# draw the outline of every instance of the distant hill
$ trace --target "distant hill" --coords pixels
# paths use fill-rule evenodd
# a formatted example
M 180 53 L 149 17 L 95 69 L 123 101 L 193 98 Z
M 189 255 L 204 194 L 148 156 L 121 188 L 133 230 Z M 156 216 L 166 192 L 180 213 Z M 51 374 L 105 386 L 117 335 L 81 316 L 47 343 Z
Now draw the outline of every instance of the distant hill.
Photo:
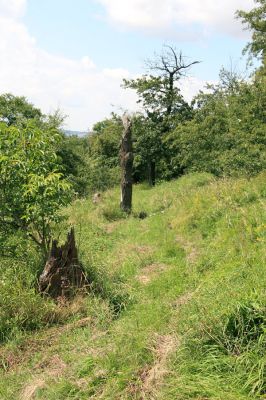
M 68 136 L 77 136 L 82 137 L 87 135 L 91 133 L 83 131 L 65 130 L 63 130 L 64 133 Z

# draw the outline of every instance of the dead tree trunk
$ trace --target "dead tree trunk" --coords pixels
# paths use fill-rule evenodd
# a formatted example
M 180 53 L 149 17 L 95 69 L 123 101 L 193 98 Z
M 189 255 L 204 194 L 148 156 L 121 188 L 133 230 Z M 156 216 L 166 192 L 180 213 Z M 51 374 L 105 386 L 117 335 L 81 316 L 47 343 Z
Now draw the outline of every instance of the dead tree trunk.
M 124 130 L 122 136 L 120 152 L 121 168 L 121 201 L 120 206 L 123 211 L 130 213 L 132 208 L 132 180 L 133 158 L 132 131 L 132 123 L 128 115 L 124 115 L 123 120 Z
M 150 161 L 148 167 L 148 177 L 149 185 L 151 186 L 155 186 L 156 172 L 156 166 L 155 161 Z
M 78 260 L 78 255 L 75 240 L 74 229 L 72 228 L 68 234 L 67 239 L 64 245 L 59 246 L 56 240 L 53 241 L 50 254 L 43 271 L 39 279 L 39 291 L 44 294 L 48 294 L 53 298 L 64 297 L 69 298 L 72 294 L 74 289 L 83 286 L 85 282 L 85 277 L 84 272 Z

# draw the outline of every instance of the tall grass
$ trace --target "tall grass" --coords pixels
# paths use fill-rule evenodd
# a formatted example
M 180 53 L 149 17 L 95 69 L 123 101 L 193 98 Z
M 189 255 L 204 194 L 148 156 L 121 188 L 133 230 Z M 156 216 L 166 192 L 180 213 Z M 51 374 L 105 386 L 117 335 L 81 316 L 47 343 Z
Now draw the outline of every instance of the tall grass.
M 58 378 L 47 378 L 48 385 L 36 392 L 36 399 L 143 399 L 191 399 L 234 400 L 264 398 L 266 381 L 265 364 L 266 300 L 265 282 L 266 240 L 266 173 L 251 179 L 216 179 L 208 174 L 192 174 L 175 181 L 164 183 L 151 189 L 143 185 L 135 185 L 132 216 L 128 217 L 119 211 L 119 188 L 106 192 L 101 202 L 95 206 L 90 199 L 77 200 L 65 212 L 71 225 L 75 225 L 80 257 L 90 281 L 89 294 L 76 309 L 72 304 L 72 311 L 66 312 L 66 319 L 90 315 L 93 319 L 90 326 L 63 334 L 60 342 L 49 349 L 50 355 L 59 354 L 67 366 Z M 21 325 L 20 329 L 40 329 L 53 310 L 54 304 L 37 296 L 32 285 L 34 273 L 30 271 L 30 277 L 25 273 L 27 295 L 23 293 L 22 276 L 18 279 L 21 294 L 30 310 L 28 326 Z M 9 400 L 19 394 L 25 380 L 32 378 L 34 361 L 30 361 L 16 376 L 12 372 L 3 377 L 0 395 Z M 155 364 L 165 358 L 158 353 L 157 339 L 161 337 L 174 337 L 176 343 L 164 363 L 161 381 L 151 384 L 147 392 L 145 380 Z M 136 218 L 141 211 L 148 215 L 145 219 Z M 11 298 L 17 299 L 14 293 L 20 292 L 15 290 L 10 292 Z M 36 358 L 41 359 L 45 356 L 41 351 Z M 13 379 L 13 390 L 7 385 Z M 7 277 L 10 286 L 12 273 Z

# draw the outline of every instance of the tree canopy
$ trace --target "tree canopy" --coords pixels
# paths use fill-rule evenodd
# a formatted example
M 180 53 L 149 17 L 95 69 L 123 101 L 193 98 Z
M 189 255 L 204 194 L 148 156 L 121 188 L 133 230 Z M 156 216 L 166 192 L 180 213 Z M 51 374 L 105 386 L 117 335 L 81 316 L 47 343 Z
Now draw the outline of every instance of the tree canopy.
M 145 164 L 149 174 L 149 183 L 155 184 L 155 170 L 158 165 L 167 155 L 167 151 L 162 140 L 165 133 L 174 128 L 178 124 L 190 118 L 192 113 L 192 109 L 184 99 L 177 84 L 190 68 L 192 66 L 198 63 L 198 61 L 186 62 L 185 58 L 182 53 L 170 46 L 164 46 L 161 54 L 157 55 L 151 60 L 147 60 L 146 65 L 149 73 L 144 75 L 139 78 L 131 80 L 124 80 L 124 87 L 135 90 L 143 107 L 144 111 L 143 117 L 139 118 L 135 129 L 136 141 L 140 156 L 135 159 L 141 164 Z M 144 143 L 148 144 L 143 147 Z
M 266 0 L 255 0 L 255 4 L 259 5 L 248 12 L 241 10 L 237 11 L 237 17 L 241 19 L 243 24 L 246 25 L 246 29 L 250 30 L 252 33 L 252 40 L 247 45 L 244 50 L 245 52 L 248 51 L 256 57 L 261 58 L 265 63 L 266 51 Z
M 17 123 L 22 120 L 26 120 L 33 119 L 40 120 L 43 116 L 41 110 L 35 107 L 30 103 L 27 100 L 24 96 L 15 96 L 9 93 L 7 93 L 0 96 L 0 120 L 7 123 L 9 126 Z

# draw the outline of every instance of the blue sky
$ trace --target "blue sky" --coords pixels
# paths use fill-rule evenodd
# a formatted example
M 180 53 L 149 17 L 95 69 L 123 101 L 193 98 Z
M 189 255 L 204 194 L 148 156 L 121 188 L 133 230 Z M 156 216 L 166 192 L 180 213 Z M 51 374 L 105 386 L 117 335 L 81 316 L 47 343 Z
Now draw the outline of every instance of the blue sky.
M 85 130 L 98 120 L 107 117 L 111 111 L 131 110 L 135 108 L 135 97 L 133 93 L 126 93 L 120 86 L 123 77 L 133 77 L 143 72 L 144 59 L 160 51 L 164 42 L 173 45 L 191 60 L 201 60 L 200 64 L 194 66 L 190 73 L 191 78 L 184 83 L 184 95 L 190 99 L 206 81 L 217 81 L 221 66 L 228 68 L 232 66 L 241 72 L 245 69 L 245 61 L 240 53 L 248 40 L 248 34 L 242 30 L 240 22 L 234 19 L 234 11 L 239 8 L 250 9 L 253 5 L 253 0 L 225 0 L 220 6 L 211 0 L 167 0 L 163 2 L 156 0 L 4 0 L 0 0 L 0 46 L 6 50 L 4 63 L 0 67 L 0 92 L 12 91 L 14 94 L 25 95 L 45 112 L 50 112 L 58 107 L 67 115 L 66 126 L 71 129 Z
M 242 60 L 242 50 L 247 40 L 245 35 L 239 37 L 218 33 L 205 39 L 182 41 L 173 39 L 163 31 L 153 35 L 117 26 L 109 22 L 105 18 L 104 8 L 95 2 L 86 0 L 47 0 L 43 1 L 29 0 L 27 10 L 24 19 L 30 33 L 34 36 L 41 47 L 55 54 L 59 54 L 67 57 L 79 59 L 87 55 L 101 68 L 125 68 L 130 70 L 134 73 L 141 72 L 145 58 L 152 57 L 154 51 L 159 52 L 164 42 L 173 44 L 191 59 L 201 60 L 202 62 L 192 74 L 202 79 L 211 80 L 216 79 L 221 66 L 230 67 L 231 62 L 240 68 L 245 68 L 245 64 Z

